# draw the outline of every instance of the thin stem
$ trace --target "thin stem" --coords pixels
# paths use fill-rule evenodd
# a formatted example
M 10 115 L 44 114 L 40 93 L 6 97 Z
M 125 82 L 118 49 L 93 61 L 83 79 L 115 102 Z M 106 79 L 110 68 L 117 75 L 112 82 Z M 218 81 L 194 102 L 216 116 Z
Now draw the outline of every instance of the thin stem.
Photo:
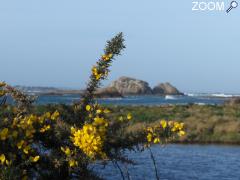
M 154 166 L 155 174 L 157 180 L 160 180 L 158 173 L 158 172 L 155 159 L 153 154 L 150 148 L 148 148 L 150 152 L 151 158 Z
M 5 105 L 7 98 L 7 96 L 4 96 L 0 103 L 0 107 L 1 106 Z
M 124 163 L 125 172 L 127 176 L 127 179 L 130 180 L 131 180 L 131 179 L 128 169 L 127 165 Z
M 122 179 L 125 180 L 124 174 L 121 168 L 117 162 L 117 161 L 112 162 L 114 163 L 119 170 L 121 175 Z

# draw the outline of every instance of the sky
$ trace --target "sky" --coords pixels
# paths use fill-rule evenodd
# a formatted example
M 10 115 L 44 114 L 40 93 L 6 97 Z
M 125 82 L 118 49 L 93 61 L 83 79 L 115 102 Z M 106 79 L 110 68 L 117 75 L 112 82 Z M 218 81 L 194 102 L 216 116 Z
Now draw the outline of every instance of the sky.
M 27 0 L 0 0 L 0 79 L 12 85 L 45 86 L 72 88 L 84 88 L 91 72 L 91 68 L 102 53 L 106 42 L 119 32 L 124 32 L 126 48 L 120 57 L 113 62 L 112 71 L 108 80 L 102 84 L 106 85 L 121 76 L 128 76 L 147 81 L 152 87 L 161 82 L 170 82 L 183 92 L 217 92 L 240 93 L 240 57 L 239 53 L 240 33 L 240 7 L 232 10 L 230 14 L 226 14 L 225 11 L 192 11 L 192 0 L 177 1 L 145 0 L 123 0 L 119 1 L 107 0 L 96 1 L 68 0 L 43 0 L 39 1 Z M 226 9 L 230 1 L 224 0 Z

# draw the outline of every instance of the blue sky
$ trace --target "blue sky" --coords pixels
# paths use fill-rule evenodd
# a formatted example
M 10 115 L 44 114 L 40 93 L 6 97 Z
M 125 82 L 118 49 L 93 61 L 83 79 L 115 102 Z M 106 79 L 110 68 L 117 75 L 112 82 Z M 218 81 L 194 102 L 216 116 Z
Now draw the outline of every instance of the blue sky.
M 108 81 L 104 82 L 105 85 L 117 78 L 124 75 L 146 80 L 153 86 L 161 82 L 169 81 L 183 91 L 222 92 L 229 92 L 240 93 L 240 57 L 239 53 L 240 33 L 240 7 L 234 10 L 228 15 L 224 12 L 200 12 L 192 11 L 192 1 L 133 0 L 112 1 L 108 0 L 96 1 L 91 0 L 87 1 L 75 0 L 66 1 L 58 0 L 43 0 L 39 1 L 25 0 L 12 0 L 8 1 L 0 0 L 0 80 L 4 80 L 11 84 L 48 86 L 78 88 L 83 88 L 89 76 L 91 67 L 102 52 L 105 42 L 117 33 L 122 31 L 125 35 L 127 49 L 113 64 L 112 71 Z M 230 1 L 225 0 L 226 7 Z

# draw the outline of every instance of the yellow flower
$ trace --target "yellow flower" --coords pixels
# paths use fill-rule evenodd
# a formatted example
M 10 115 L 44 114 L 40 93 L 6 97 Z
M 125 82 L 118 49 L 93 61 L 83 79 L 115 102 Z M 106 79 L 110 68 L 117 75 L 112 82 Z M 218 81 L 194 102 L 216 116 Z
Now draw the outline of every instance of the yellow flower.
M 0 133 L 0 137 L 2 141 L 3 139 L 3 141 L 7 139 L 8 135 L 8 128 L 4 128 Z
M 104 118 L 96 117 L 94 119 L 93 125 L 98 126 L 102 126 L 107 127 L 108 125 L 108 123 Z
M 0 97 L 4 96 L 6 93 L 5 91 L 1 90 L 0 91 Z
M 118 119 L 120 119 L 118 120 L 122 122 L 124 120 L 122 116 L 121 115 Z
M 106 109 L 104 109 L 104 113 L 106 114 L 110 113 L 110 110 Z
M 173 124 L 173 128 L 170 130 L 173 132 L 177 131 L 178 129 L 179 131 L 179 123 L 178 122 L 174 122 Z
M 160 123 L 164 130 L 167 126 L 167 122 L 165 120 L 161 120 Z
M 52 127 L 49 125 L 43 125 L 45 126 L 41 128 L 40 131 L 42 133 L 43 133 L 50 129 Z
M 31 146 L 26 146 L 23 150 L 24 153 L 27 154 L 29 153 L 30 147 Z
M 96 80 L 98 80 L 102 77 L 102 73 L 99 73 L 98 69 L 94 66 L 92 69 L 92 73 Z
M 154 140 L 154 144 L 156 144 L 160 142 L 160 138 L 155 138 Z
M 185 135 L 185 131 L 181 131 L 183 130 L 179 131 L 178 135 L 180 136 L 180 137 Z
M 147 138 L 148 142 L 151 142 L 152 140 L 152 134 L 150 133 L 148 133 Z
M 21 141 L 17 143 L 18 150 L 19 149 L 21 149 L 24 143 L 24 140 L 21 140 Z
M 6 159 L 5 164 L 6 162 L 6 164 L 8 167 L 11 163 L 12 162 Z
M 69 129 L 71 130 L 71 134 L 74 134 L 76 132 L 76 128 L 72 127 Z
M 46 112 L 44 115 L 44 116 L 46 119 L 50 119 L 51 117 L 51 113 L 50 112 Z
M 113 54 L 109 54 L 107 55 L 103 55 L 102 58 L 104 61 L 109 61 L 113 56 Z
M 6 159 L 5 155 L 3 154 L 1 154 L 0 157 L 1 164 L 5 164 L 4 163 Z
M 58 111 L 55 111 L 51 116 L 52 121 L 53 120 L 56 120 L 59 116 L 60 115 Z
M 182 130 L 184 127 L 184 123 L 179 123 L 179 130 Z
M 99 74 L 98 71 L 97 67 L 94 66 L 92 69 L 92 74 L 95 76 Z
M 127 115 L 127 119 L 130 120 L 132 119 L 132 115 L 130 113 Z
M 40 156 L 38 156 L 32 157 L 31 155 L 30 160 L 32 162 L 37 162 L 40 158 Z
M 69 161 L 69 165 L 70 167 L 74 167 L 78 165 L 77 161 L 73 160 L 75 159 L 70 159 Z
M 62 146 L 61 149 L 67 156 L 70 156 L 72 154 L 70 149 L 68 148 L 70 147 L 65 148 L 65 150 Z
M 95 112 L 98 114 L 102 113 L 102 111 L 103 110 L 99 109 Z
M 152 127 L 148 127 L 147 130 L 149 132 L 153 133 L 153 128 Z
M 95 76 L 96 80 L 99 80 L 101 78 L 102 74 L 100 74 L 102 73 L 98 74 Z
M 86 108 L 87 111 L 90 111 L 91 110 L 91 106 L 89 105 L 87 105 Z
M 107 55 L 103 55 L 102 58 L 104 61 L 108 61 L 110 59 Z

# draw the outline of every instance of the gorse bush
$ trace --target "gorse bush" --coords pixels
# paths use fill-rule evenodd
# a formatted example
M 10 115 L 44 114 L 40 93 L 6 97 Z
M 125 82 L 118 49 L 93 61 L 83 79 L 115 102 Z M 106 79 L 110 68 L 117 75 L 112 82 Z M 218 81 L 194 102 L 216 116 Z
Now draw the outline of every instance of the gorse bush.
M 68 119 L 62 114 L 61 110 L 50 110 L 41 114 L 34 112 L 33 103 L 35 98 L 26 95 L 3 82 L 0 83 L 1 110 L 0 119 L 0 179 L 69 179 L 92 178 L 98 178 L 89 169 L 89 165 L 93 165 L 97 161 L 110 162 L 117 163 L 118 161 L 129 162 L 122 154 L 123 150 L 128 150 L 149 148 L 151 144 L 165 143 L 176 136 L 184 136 L 183 123 L 161 121 L 160 126 L 148 127 L 143 133 L 144 138 L 140 141 L 136 141 L 135 135 L 124 131 L 133 118 L 130 113 L 122 114 L 117 117 L 111 116 L 111 111 L 97 103 L 94 97 L 94 93 L 102 80 L 106 79 L 110 71 L 109 68 L 115 59 L 125 47 L 122 32 L 111 40 L 107 42 L 104 53 L 93 67 L 89 82 L 80 102 L 73 104 L 70 109 L 62 108 L 69 113 Z M 14 105 L 7 105 L 6 100 L 10 95 L 14 100 Z

